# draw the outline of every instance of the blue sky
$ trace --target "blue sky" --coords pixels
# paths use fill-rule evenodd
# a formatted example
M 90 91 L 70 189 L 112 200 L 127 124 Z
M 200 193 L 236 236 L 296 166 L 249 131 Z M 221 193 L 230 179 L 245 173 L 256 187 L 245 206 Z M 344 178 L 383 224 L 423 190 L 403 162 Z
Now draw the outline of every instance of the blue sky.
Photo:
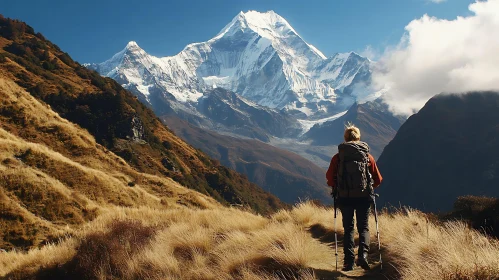
M 273 10 L 285 18 L 304 39 L 315 46 L 327 56 L 340 52 L 352 51 L 361 52 L 369 46 L 377 52 L 382 52 L 388 46 L 397 44 L 404 32 L 404 28 L 411 20 L 419 18 L 425 14 L 445 19 L 454 19 L 458 16 L 470 16 L 468 6 L 473 0 L 449 0 L 438 3 L 427 0 L 254 0 L 179 0 L 175 1 L 155 0 L 134 1 L 130 0 L 26 0 L 22 1 L 0 0 L 0 14 L 26 22 L 80 62 L 102 62 L 125 47 L 127 42 L 133 40 L 149 53 L 158 56 L 174 55 L 183 49 L 188 43 L 205 41 L 216 35 L 240 11 L 254 10 L 261 11 Z

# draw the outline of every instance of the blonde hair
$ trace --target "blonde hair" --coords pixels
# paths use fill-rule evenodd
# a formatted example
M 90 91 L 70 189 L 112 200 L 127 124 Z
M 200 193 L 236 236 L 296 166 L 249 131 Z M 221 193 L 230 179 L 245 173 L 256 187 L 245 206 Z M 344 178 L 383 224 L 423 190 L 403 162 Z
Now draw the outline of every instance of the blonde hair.
M 349 122 L 345 125 L 345 127 L 344 138 L 345 142 L 355 141 L 359 141 L 361 136 L 360 130 L 356 126 Z

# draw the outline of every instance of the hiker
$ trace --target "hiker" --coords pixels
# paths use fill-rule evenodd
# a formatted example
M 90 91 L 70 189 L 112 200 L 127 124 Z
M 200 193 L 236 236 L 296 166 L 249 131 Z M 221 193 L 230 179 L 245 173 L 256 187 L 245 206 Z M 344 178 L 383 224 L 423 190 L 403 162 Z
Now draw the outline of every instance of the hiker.
M 356 214 L 357 228 L 359 235 L 359 242 L 358 257 L 355 264 L 366 270 L 370 269 L 367 257 L 369 250 L 370 243 L 369 226 L 369 213 L 374 194 L 374 189 L 380 185 L 382 178 L 374 159 L 369 153 L 369 146 L 364 142 L 360 141 L 360 130 L 353 125 L 349 124 L 346 128 L 344 134 L 344 142 L 338 146 L 338 153 L 333 156 L 329 167 L 326 173 L 327 183 L 332 188 L 335 199 L 335 207 L 338 206 L 342 215 L 342 222 L 344 230 L 344 237 L 343 241 L 344 251 L 344 262 L 343 271 L 348 271 L 353 270 L 355 257 L 354 250 L 354 210 Z

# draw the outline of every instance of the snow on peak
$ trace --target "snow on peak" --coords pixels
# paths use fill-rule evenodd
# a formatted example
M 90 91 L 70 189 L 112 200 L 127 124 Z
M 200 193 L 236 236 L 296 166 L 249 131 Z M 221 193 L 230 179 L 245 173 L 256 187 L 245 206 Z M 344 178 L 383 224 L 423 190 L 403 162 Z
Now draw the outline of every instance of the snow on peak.
M 251 10 L 243 14 L 244 19 L 245 18 L 247 23 L 252 27 L 258 30 L 258 31 L 269 30 L 275 31 L 278 35 L 283 36 L 288 36 L 291 32 L 297 35 L 297 33 L 286 20 L 279 15 L 273 11 L 270 11 L 263 13 L 257 11 Z
M 314 53 L 322 59 L 326 59 L 325 55 L 312 45 L 305 42 L 292 26 L 288 22 L 288 21 L 278 14 L 272 10 L 263 13 L 257 11 L 251 10 L 245 13 L 242 12 L 235 18 L 239 20 L 244 20 L 245 25 L 252 29 L 261 36 L 269 39 L 278 38 L 282 39 L 292 37 L 297 37 L 303 41 L 310 49 Z
M 339 61 L 341 61 L 341 63 L 344 63 L 347 58 L 348 60 L 349 56 L 350 58 L 351 52 L 347 52 L 345 53 L 337 53 L 333 55 L 332 59 Z
M 323 53 L 314 46 L 310 44 L 307 43 L 308 46 L 318 55 L 324 60 L 328 59 L 327 58 Z
M 146 52 L 141 48 L 139 46 L 135 41 L 130 41 L 128 43 L 123 51 L 124 51 L 124 53 L 130 52 L 133 53 L 142 54 L 146 54 Z
M 297 33 L 285 19 L 273 11 L 269 11 L 264 13 L 252 10 L 245 12 L 241 12 L 227 25 L 220 31 L 214 39 L 217 39 L 223 36 L 230 36 L 241 30 L 250 29 L 257 33 L 261 36 L 269 39 L 276 38 L 280 38 L 299 35 Z
M 137 43 L 134 41 L 130 41 L 126 46 L 127 50 L 129 48 L 139 47 Z
M 318 49 L 304 41 L 291 25 L 282 17 L 273 11 L 261 12 L 251 10 L 246 12 L 241 12 L 213 38 L 208 42 L 215 42 L 221 39 L 238 40 L 241 38 L 241 34 L 249 34 L 253 33 L 270 41 L 273 47 L 286 62 L 288 64 L 296 64 L 296 57 L 299 61 L 297 67 L 302 71 L 307 71 L 310 65 L 328 59 Z

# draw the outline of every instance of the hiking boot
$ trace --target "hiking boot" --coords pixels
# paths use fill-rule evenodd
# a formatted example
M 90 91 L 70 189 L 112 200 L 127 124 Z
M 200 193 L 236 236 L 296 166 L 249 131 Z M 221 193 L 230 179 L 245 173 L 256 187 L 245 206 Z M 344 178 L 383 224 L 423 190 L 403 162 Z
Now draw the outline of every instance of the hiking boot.
M 366 256 L 359 256 L 359 257 L 356 262 L 356 265 L 359 266 L 365 270 L 370 270 L 370 267 L 367 260 Z
M 352 263 L 345 263 L 343 266 L 342 271 L 352 271 L 354 268 L 354 264 Z

